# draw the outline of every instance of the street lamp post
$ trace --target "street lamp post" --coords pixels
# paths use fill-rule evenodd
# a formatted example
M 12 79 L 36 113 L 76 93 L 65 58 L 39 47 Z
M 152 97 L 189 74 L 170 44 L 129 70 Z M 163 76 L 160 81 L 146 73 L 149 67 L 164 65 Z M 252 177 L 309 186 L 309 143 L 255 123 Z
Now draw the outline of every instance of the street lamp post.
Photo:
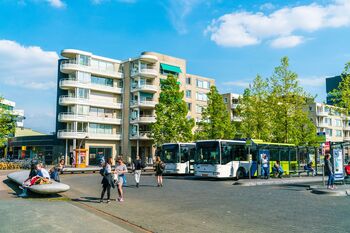
M 87 135 L 80 141 L 80 143 L 78 149 L 78 161 L 80 165 L 80 157 L 81 159 L 80 154 L 82 143 L 83 141 L 89 138 Z

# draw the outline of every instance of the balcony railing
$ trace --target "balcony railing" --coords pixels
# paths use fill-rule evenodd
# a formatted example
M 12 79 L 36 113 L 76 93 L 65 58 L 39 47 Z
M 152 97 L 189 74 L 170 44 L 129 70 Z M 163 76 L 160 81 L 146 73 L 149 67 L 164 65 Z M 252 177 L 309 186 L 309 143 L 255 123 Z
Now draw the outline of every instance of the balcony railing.
M 71 113 L 60 113 L 58 117 L 58 120 L 61 122 L 73 121 L 84 122 L 105 123 L 112 124 L 121 124 L 121 118 L 119 117 L 107 117 L 99 116 L 87 115 Z
M 156 120 L 155 116 L 140 116 L 139 118 L 133 119 L 130 120 L 131 123 L 154 123 Z
M 148 68 L 142 68 L 133 70 L 131 73 L 132 76 L 139 75 L 141 75 L 147 77 L 156 77 L 158 74 L 158 70 L 156 68 L 150 67 Z
M 63 130 L 59 130 L 57 134 L 58 139 L 59 138 L 66 139 L 83 139 L 83 138 L 99 140 L 119 140 L 121 139 L 121 135 L 120 133 L 110 134 L 105 134 L 95 133 L 83 131 L 75 131 Z
M 59 100 L 59 104 L 62 105 L 72 105 L 79 104 L 86 105 L 103 107 L 117 109 L 122 109 L 122 104 L 121 102 L 113 101 L 100 100 L 96 99 L 82 98 L 71 96 L 60 96 Z
M 131 107 L 155 107 L 156 103 L 155 101 L 151 100 L 142 100 L 138 101 L 132 101 L 131 103 Z
M 76 70 L 83 70 L 88 72 L 93 73 L 111 76 L 117 78 L 123 78 L 123 73 L 115 71 L 116 70 L 110 70 L 102 69 L 98 67 L 80 64 L 75 60 L 63 60 L 61 64 L 61 71 Z
M 151 140 L 152 138 L 150 136 L 150 131 L 140 131 L 138 132 L 134 133 L 136 134 L 131 134 L 130 138 L 133 139 L 138 139 Z
M 321 111 L 317 111 L 316 114 L 318 116 L 328 116 L 329 114 L 329 112 Z
M 139 85 L 141 86 L 135 85 L 137 86 L 133 86 L 131 90 L 134 91 L 146 91 L 157 92 L 158 88 L 157 86 L 153 85 Z
M 122 93 L 123 89 L 118 87 L 98 84 L 87 82 L 82 82 L 78 80 L 74 79 L 62 79 L 59 84 L 60 88 L 63 89 L 75 88 L 76 87 L 89 89 L 100 90 L 98 91 L 117 93 Z
M 325 128 L 330 128 L 333 126 L 328 124 L 329 123 L 324 123 L 322 122 L 318 124 L 318 127 Z

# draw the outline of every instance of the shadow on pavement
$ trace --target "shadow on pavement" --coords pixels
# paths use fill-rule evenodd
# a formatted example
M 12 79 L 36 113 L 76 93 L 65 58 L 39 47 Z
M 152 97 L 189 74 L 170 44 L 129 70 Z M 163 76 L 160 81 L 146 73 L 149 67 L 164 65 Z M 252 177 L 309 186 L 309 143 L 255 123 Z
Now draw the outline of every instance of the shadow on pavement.
M 81 198 L 78 198 L 70 199 L 75 202 L 93 203 L 100 203 L 100 198 L 98 197 L 79 197 Z M 116 201 L 116 199 L 111 198 L 110 200 L 112 201 Z M 106 198 L 102 199 L 104 200 L 105 203 L 107 199 Z
M 8 193 L 11 195 L 12 193 L 12 197 L 17 198 L 20 193 L 21 195 L 22 191 L 17 184 L 8 179 L 4 180 L 3 183 L 7 185 L 13 192 Z M 49 194 L 47 195 L 43 194 L 39 194 L 31 192 L 28 189 L 28 194 L 30 195 L 26 198 L 40 199 L 44 199 L 42 198 L 49 199 L 54 199 L 61 198 L 64 197 L 58 194 Z

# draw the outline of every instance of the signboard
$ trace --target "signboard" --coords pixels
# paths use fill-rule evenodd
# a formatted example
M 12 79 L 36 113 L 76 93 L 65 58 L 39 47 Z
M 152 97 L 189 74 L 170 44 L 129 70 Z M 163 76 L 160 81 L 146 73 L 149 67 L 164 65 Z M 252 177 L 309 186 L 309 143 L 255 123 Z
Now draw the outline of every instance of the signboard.
M 333 149 L 333 156 L 334 174 L 334 180 L 344 180 L 343 162 L 342 149 Z
M 22 151 L 26 151 L 26 146 L 22 146 Z

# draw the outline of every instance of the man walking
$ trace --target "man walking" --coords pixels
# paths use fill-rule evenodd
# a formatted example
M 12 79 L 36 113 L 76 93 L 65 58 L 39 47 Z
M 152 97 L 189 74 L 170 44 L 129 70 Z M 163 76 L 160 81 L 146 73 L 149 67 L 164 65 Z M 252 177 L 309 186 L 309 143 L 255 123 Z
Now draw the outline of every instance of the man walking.
M 141 160 L 139 155 L 137 155 L 136 158 L 133 163 L 134 171 L 135 181 L 136 183 L 136 187 L 139 188 L 139 184 L 141 175 L 141 172 L 144 167 L 143 162 L 142 164 L 142 160 Z

